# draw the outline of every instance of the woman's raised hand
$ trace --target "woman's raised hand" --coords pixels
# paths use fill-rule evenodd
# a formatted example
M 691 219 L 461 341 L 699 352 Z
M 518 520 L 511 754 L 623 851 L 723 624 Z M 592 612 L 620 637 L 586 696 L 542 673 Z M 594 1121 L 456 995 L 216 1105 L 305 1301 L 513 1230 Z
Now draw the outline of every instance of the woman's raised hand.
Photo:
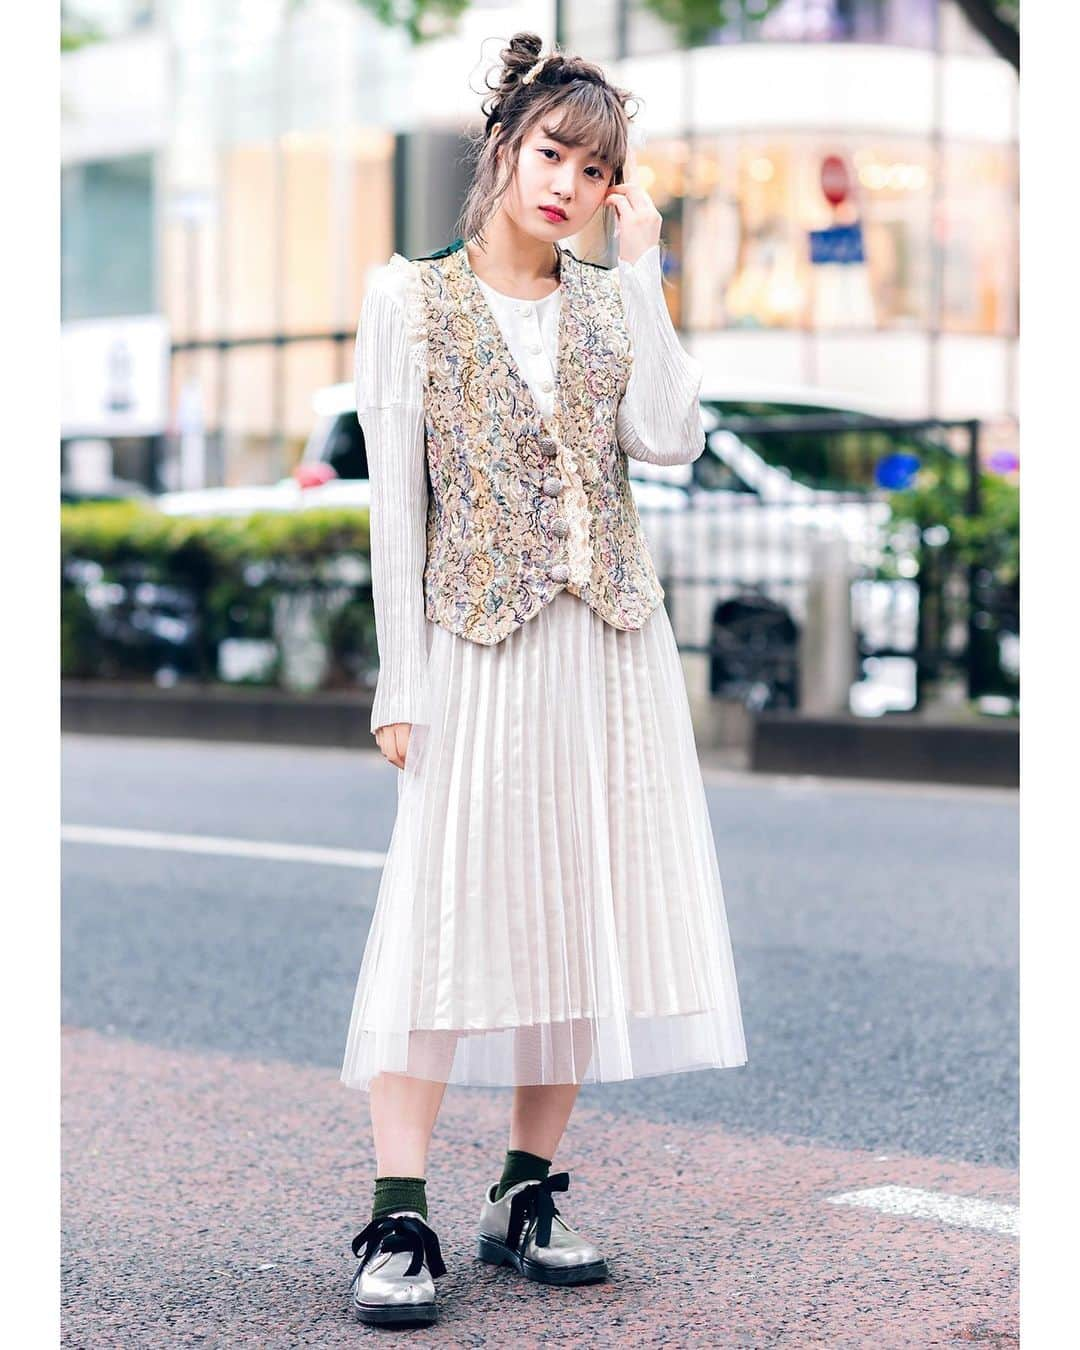
M 399 769 L 404 769 L 412 724 L 404 722 L 383 725 L 375 731 L 375 739 L 385 759 Z
M 659 242 L 663 218 L 646 190 L 638 184 L 629 182 L 613 185 L 609 190 L 604 202 L 605 208 L 617 211 L 619 232 L 619 258 L 633 264 L 651 247 Z

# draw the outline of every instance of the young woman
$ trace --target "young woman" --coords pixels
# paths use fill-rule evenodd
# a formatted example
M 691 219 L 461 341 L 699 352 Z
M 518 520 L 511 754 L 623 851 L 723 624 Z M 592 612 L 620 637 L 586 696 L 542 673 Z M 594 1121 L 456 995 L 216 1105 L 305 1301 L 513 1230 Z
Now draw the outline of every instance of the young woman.
M 479 1200 L 478 1255 L 539 1281 L 569 1286 L 607 1276 L 603 1252 L 562 1218 L 552 1194 L 568 1189 L 568 1173 L 549 1171 L 581 1084 L 746 1063 L 744 1036 L 718 866 L 677 647 L 628 481 L 627 456 L 657 464 L 687 463 L 702 453 L 701 368 L 680 346 L 662 294 L 659 214 L 642 186 L 622 180 L 628 153 L 628 98 L 596 66 L 555 51 L 527 32 L 511 39 L 487 115 L 472 186 L 453 243 L 422 259 L 393 258 L 374 275 L 361 312 L 356 351 L 357 404 L 370 459 L 371 549 L 380 674 L 370 723 L 383 756 L 399 769 L 397 814 L 358 980 L 341 1081 L 369 1092 L 377 1166 L 372 1221 L 355 1239 L 354 1309 L 364 1322 L 433 1321 L 442 1255 L 428 1216 L 424 1189 L 429 1141 L 447 1082 L 514 1087 L 504 1169 Z M 559 243 L 592 225 L 615 212 L 620 259 L 614 268 L 587 262 Z

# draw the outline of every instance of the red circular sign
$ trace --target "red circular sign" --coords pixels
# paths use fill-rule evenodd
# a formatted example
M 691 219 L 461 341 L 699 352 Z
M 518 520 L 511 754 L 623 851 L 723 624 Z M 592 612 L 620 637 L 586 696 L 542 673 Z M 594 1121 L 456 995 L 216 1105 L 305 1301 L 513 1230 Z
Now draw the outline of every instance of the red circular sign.
M 833 207 L 846 199 L 850 189 L 850 181 L 846 164 L 840 156 L 828 155 L 823 160 L 821 170 L 821 184 L 823 193 Z

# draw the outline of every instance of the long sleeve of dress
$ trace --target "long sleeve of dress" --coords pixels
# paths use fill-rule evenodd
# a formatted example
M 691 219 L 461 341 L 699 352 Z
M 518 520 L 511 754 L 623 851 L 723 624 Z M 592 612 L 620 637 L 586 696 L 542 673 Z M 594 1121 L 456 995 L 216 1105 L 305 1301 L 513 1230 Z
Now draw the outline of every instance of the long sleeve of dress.
M 426 678 L 427 642 L 423 592 L 428 488 L 425 448 L 422 371 L 411 350 L 402 269 L 386 265 L 374 275 L 362 306 L 357 336 L 354 367 L 358 416 L 364 433 L 370 480 L 370 550 L 373 597 L 379 655 L 379 673 L 370 722 L 371 732 L 391 722 L 426 723 L 429 716 Z
M 632 264 L 620 259 L 618 269 L 626 320 L 633 348 L 633 365 L 628 385 L 617 414 L 617 434 L 620 447 L 632 458 L 662 465 L 693 462 L 704 451 L 705 435 L 699 404 L 703 373 L 702 365 L 682 348 L 663 295 L 659 244 L 655 244 Z

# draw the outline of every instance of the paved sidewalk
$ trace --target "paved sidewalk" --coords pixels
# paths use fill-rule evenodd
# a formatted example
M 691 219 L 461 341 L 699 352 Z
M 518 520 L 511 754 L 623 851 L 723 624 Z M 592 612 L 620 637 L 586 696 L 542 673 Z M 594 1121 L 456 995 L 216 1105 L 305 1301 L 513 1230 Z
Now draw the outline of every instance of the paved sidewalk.
M 504 1147 L 508 1092 L 450 1087 L 435 1133 L 428 1182 L 431 1221 L 439 1233 L 449 1274 L 438 1282 L 442 1318 L 433 1328 L 393 1333 L 440 1346 L 853 1347 L 1018 1346 L 1017 1240 L 1004 1232 L 836 1203 L 829 1198 L 887 1185 L 985 1201 L 995 1213 L 1016 1205 L 1018 1185 L 1013 1171 L 933 1159 L 822 1147 L 699 1126 L 649 1123 L 578 1104 L 555 1168 L 572 1170 L 571 1190 L 559 1202 L 571 1223 L 600 1240 L 614 1273 L 608 1283 L 567 1290 L 538 1286 L 474 1258 L 475 1221 L 484 1185 L 497 1175 Z M 373 1162 L 365 1094 L 348 1091 L 332 1071 L 238 1058 L 227 1054 L 164 1050 L 78 1028 L 64 1029 L 64 1345 L 81 1347 L 234 1346 L 351 1346 L 391 1334 L 358 1325 L 349 1310 L 347 1285 L 355 1267 L 348 1243 L 368 1219 Z

